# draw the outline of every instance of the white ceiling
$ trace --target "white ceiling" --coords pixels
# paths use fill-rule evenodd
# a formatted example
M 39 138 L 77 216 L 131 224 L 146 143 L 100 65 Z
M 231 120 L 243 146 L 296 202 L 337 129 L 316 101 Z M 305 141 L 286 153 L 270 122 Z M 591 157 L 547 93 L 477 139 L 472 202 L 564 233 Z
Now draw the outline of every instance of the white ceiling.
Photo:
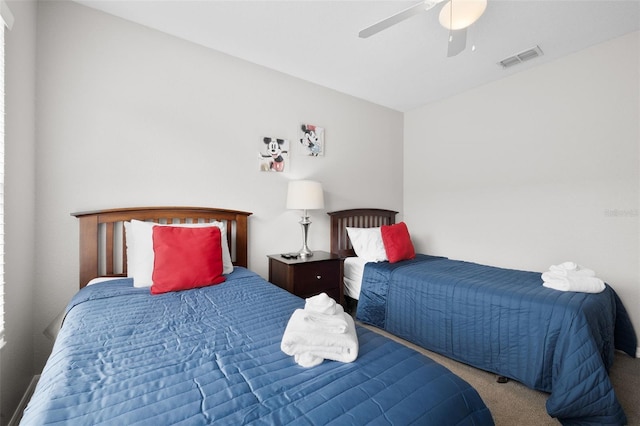
M 292 1 L 139 0 L 76 0 L 77 2 L 278 71 L 400 111 L 406 111 L 555 59 L 590 46 L 640 29 L 640 0 L 627 1 L 611 0 L 489 0 L 485 14 L 469 29 L 467 49 L 456 57 L 446 58 L 448 32 L 438 22 L 439 6 L 366 39 L 360 39 L 357 34 L 361 29 L 419 2 L 400 0 L 376 1 L 365 0 L 335 1 L 302 0 Z M 498 61 L 537 45 L 545 52 L 543 56 L 507 69 L 497 66 Z M 470 45 L 477 46 L 472 53 Z

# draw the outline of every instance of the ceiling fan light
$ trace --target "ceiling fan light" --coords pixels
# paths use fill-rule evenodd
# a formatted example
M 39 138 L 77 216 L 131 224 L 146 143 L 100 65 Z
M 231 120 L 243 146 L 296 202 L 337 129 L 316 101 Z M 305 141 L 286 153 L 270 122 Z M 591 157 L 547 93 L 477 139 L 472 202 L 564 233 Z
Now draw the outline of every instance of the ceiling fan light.
M 487 0 L 451 0 L 444 5 L 439 14 L 439 21 L 442 26 L 450 30 L 457 30 L 469 27 L 471 25 L 483 15 L 487 5 Z M 451 10 L 453 6 L 453 14 Z

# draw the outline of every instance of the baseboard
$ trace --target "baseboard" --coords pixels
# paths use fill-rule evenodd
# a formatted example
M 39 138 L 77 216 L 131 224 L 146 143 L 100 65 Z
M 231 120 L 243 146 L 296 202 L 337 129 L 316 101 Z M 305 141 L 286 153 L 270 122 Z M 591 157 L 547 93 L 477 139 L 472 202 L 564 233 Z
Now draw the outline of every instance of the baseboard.
M 33 394 L 38 381 L 40 377 L 39 373 L 38 375 L 33 376 L 33 377 L 20 402 L 9 422 L 7 426 L 18 426 L 22 418 L 23 412 L 31 398 Z

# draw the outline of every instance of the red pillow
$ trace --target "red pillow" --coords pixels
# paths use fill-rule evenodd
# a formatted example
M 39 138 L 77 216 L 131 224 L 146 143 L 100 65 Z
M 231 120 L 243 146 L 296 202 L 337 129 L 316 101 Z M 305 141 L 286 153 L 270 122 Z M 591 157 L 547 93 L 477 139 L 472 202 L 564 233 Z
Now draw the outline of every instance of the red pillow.
M 155 226 L 153 230 L 154 268 L 152 278 L 151 294 L 157 294 L 206 286 L 224 282 L 222 257 L 221 236 L 220 228 L 214 226 L 210 227 L 196 228 L 161 226 Z
M 403 260 L 415 258 L 415 251 L 405 222 L 401 222 L 393 225 L 385 225 L 381 226 L 381 234 L 387 257 L 390 263 L 394 263 Z

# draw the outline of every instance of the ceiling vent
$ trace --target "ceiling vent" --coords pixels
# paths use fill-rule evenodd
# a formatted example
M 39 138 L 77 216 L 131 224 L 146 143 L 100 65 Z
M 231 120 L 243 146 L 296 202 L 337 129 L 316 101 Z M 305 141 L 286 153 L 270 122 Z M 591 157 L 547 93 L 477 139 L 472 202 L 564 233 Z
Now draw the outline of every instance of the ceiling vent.
M 534 47 L 514 55 L 501 60 L 498 64 L 505 69 L 518 64 L 538 57 L 543 55 L 543 53 L 539 46 Z

